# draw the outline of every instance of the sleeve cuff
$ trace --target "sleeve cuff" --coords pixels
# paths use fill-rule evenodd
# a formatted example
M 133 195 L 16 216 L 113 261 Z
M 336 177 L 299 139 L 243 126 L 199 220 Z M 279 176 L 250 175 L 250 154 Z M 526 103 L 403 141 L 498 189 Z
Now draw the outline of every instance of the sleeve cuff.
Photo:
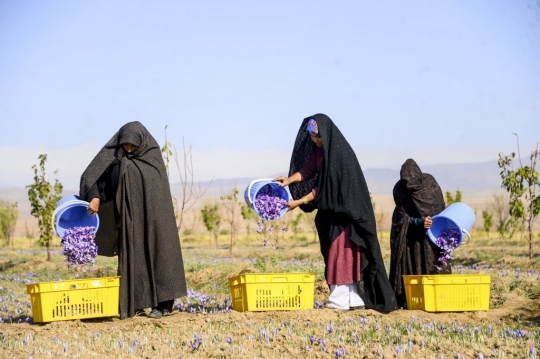
M 409 225 L 415 226 L 418 227 L 423 227 L 424 223 L 424 218 L 420 218 L 410 217 L 409 220 Z

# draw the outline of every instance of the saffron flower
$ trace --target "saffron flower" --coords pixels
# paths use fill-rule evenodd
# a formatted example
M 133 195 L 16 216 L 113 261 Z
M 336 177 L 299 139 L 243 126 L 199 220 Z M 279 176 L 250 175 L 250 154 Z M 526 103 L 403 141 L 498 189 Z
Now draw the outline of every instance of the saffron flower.
M 441 252 L 440 256 L 438 260 L 442 266 L 447 266 L 449 261 L 452 257 L 453 250 L 457 247 L 461 239 L 461 231 L 457 227 L 451 226 L 442 231 L 437 239 L 437 245 L 441 248 Z
M 94 240 L 94 235 L 95 227 L 74 227 L 65 231 L 62 243 L 63 248 L 62 253 L 65 257 L 68 264 L 68 268 L 72 268 L 74 266 L 78 269 L 82 269 L 83 273 L 87 267 L 93 268 L 97 254 L 97 246 Z
M 287 201 L 281 197 L 278 191 L 271 185 L 266 185 L 258 191 L 254 202 L 256 210 L 260 217 L 269 220 L 274 220 L 280 217 L 283 209 L 286 208 Z

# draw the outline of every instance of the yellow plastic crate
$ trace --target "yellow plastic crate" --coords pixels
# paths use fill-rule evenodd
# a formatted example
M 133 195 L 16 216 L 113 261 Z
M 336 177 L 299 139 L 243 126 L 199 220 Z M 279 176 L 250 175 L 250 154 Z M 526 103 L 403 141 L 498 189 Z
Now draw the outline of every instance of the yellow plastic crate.
M 228 283 L 231 293 L 233 309 L 240 312 L 247 311 L 280 311 L 313 309 L 314 301 L 314 283 L 315 275 L 311 273 L 248 273 L 229 278 Z
M 70 280 L 37 283 L 27 285 L 27 293 L 30 294 L 34 322 L 48 322 L 64 320 L 117 316 L 119 309 L 119 289 L 120 277 L 110 277 Z
M 444 275 L 403 275 L 408 310 L 423 310 L 429 312 L 455 312 L 472 311 L 489 310 L 491 275 L 455 274 L 448 274 Z

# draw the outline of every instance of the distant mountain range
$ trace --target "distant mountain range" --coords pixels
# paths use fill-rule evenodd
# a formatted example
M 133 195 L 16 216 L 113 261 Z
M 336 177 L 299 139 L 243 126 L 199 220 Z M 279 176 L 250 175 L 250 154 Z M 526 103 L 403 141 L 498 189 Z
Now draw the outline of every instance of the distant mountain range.
M 468 164 L 449 164 L 426 166 L 422 167 L 423 172 L 432 174 L 436 179 L 444 192 L 448 191 L 454 193 L 459 189 L 466 197 L 490 197 L 495 193 L 502 193 L 501 187 L 500 170 L 495 161 Z M 386 197 L 390 204 L 386 205 L 387 209 L 391 208 L 391 202 L 392 190 L 395 184 L 399 179 L 399 170 L 385 169 L 364 169 L 364 173 L 371 195 Z M 239 192 L 239 199 L 243 200 L 244 192 L 246 188 L 253 179 L 249 178 L 236 178 L 234 179 L 216 179 L 212 181 L 201 182 L 196 184 L 202 189 L 207 189 L 204 195 L 199 201 L 199 206 L 207 198 L 216 198 L 231 191 L 235 186 Z M 24 221 L 33 219 L 30 215 L 30 205 L 25 188 L 15 188 L 0 188 L 0 199 L 18 202 L 20 222 L 17 227 L 24 225 Z M 171 184 L 171 192 L 176 198 L 181 197 L 182 189 L 181 184 Z M 76 194 L 72 189 L 63 192 L 64 196 Z M 279 176 L 275 174 L 267 177 L 272 178 Z
M 426 166 L 421 167 L 423 172 L 433 175 L 441 187 L 444 192 L 448 191 L 453 192 L 457 190 L 470 193 L 476 193 L 479 195 L 490 195 L 501 190 L 501 183 L 500 170 L 496 162 L 487 162 L 464 164 L 450 164 Z M 364 173 L 370 191 L 374 194 L 392 194 L 393 187 L 400 177 L 399 170 L 381 169 L 366 169 Z
M 470 195 L 489 196 L 496 192 L 501 192 L 501 185 L 500 170 L 495 162 L 490 161 L 488 162 L 466 164 L 449 164 L 426 166 L 422 167 L 423 173 L 429 173 L 435 177 L 444 192 L 448 191 L 453 192 L 459 190 Z M 400 178 L 400 170 L 370 168 L 363 171 L 370 192 L 374 195 L 392 195 L 392 191 L 395 184 Z M 201 188 L 206 188 L 210 185 L 206 194 L 212 197 L 218 197 L 235 186 L 242 193 L 254 178 L 237 178 L 233 179 L 216 179 L 212 182 L 208 181 L 199 183 Z M 172 184 L 171 188 L 172 194 L 178 194 L 181 190 L 180 184 Z M 274 178 L 281 174 L 275 174 L 267 177 Z

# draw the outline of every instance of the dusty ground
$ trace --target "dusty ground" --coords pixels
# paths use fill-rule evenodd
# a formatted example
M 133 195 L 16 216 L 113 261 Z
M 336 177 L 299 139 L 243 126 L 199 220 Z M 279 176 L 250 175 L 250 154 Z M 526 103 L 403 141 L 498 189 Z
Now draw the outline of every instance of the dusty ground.
M 49 358 L 53 357 L 94 358 L 330 358 L 540 358 L 540 255 L 529 261 L 526 255 L 526 244 L 521 240 L 486 239 L 477 234 L 472 243 L 457 250 L 453 273 L 489 273 L 492 281 L 490 307 L 488 311 L 452 313 L 430 313 L 422 311 L 400 310 L 387 314 L 369 310 L 339 311 L 316 309 L 300 311 L 242 312 L 231 311 L 215 314 L 202 313 L 199 307 L 194 313 L 181 312 L 156 320 L 141 317 L 124 320 L 109 318 L 63 321 L 40 324 L 25 323 L 25 317 L 5 313 L 31 313 L 24 303 L 29 300 L 25 290 L 25 273 L 31 272 L 39 276 L 27 278 L 40 281 L 57 275 L 68 278 L 72 273 L 68 272 L 56 247 L 52 262 L 47 262 L 42 252 L 0 251 L 0 318 L 0 358 Z M 254 272 L 289 272 L 304 267 L 315 271 L 319 279 L 315 283 L 315 302 L 324 302 L 328 296 L 327 284 L 321 280 L 322 269 L 317 243 L 290 238 L 280 242 L 277 250 L 269 249 L 256 242 L 238 242 L 231 256 L 225 244 L 217 250 L 208 248 L 207 236 L 189 242 L 182 242 L 188 286 L 198 292 L 221 298 L 227 293 L 227 278 L 246 270 Z M 115 271 L 114 260 L 108 260 L 100 264 L 95 276 L 108 276 Z M 388 243 L 382 240 L 383 258 L 389 259 Z M 197 308 L 196 300 L 191 298 L 192 308 Z
M 388 314 L 381 313 L 371 310 L 337 311 L 325 309 L 316 309 L 302 311 L 244 312 L 233 311 L 221 314 L 214 314 L 178 312 L 158 320 L 139 317 L 125 320 L 110 318 L 87 320 L 64 321 L 42 324 L 0 324 L 0 332 L 4 345 L 0 351 L 3 357 L 29 358 L 52 357 L 89 357 L 222 358 L 230 357 L 287 358 L 316 358 L 337 357 L 336 351 L 344 347 L 346 357 L 384 358 L 397 357 L 455 358 L 457 353 L 463 358 L 490 357 L 529 357 L 526 353 L 539 344 L 532 336 L 521 341 L 499 337 L 486 338 L 481 342 L 464 343 L 447 337 L 437 338 L 430 335 L 428 331 L 419 331 L 396 336 L 404 339 L 403 343 L 414 343 L 409 351 L 396 354 L 396 345 L 387 345 L 381 336 L 374 336 L 372 342 L 368 338 L 355 346 L 345 339 L 347 332 L 369 330 L 373 326 L 398 328 L 399 323 L 419 323 L 423 325 L 435 323 L 449 327 L 456 324 L 463 328 L 494 325 L 507 328 L 517 325 L 526 328 L 529 333 L 540 331 L 540 300 L 531 300 L 510 294 L 503 307 L 480 312 L 446 313 L 429 313 L 422 311 L 399 310 Z M 320 345 L 310 343 L 309 335 L 328 340 L 327 351 L 320 351 Z M 320 281 L 316 286 L 316 298 L 323 300 L 326 296 L 326 285 Z M 191 347 L 195 333 L 203 337 L 203 343 L 196 350 Z M 335 333 L 329 333 L 328 325 L 336 325 Z M 231 338 L 231 344 L 227 343 L 226 338 Z M 260 334 L 264 331 L 275 334 Z M 342 333 L 342 341 L 337 333 Z M 11 341 L 13 346 L 5 345 Z

